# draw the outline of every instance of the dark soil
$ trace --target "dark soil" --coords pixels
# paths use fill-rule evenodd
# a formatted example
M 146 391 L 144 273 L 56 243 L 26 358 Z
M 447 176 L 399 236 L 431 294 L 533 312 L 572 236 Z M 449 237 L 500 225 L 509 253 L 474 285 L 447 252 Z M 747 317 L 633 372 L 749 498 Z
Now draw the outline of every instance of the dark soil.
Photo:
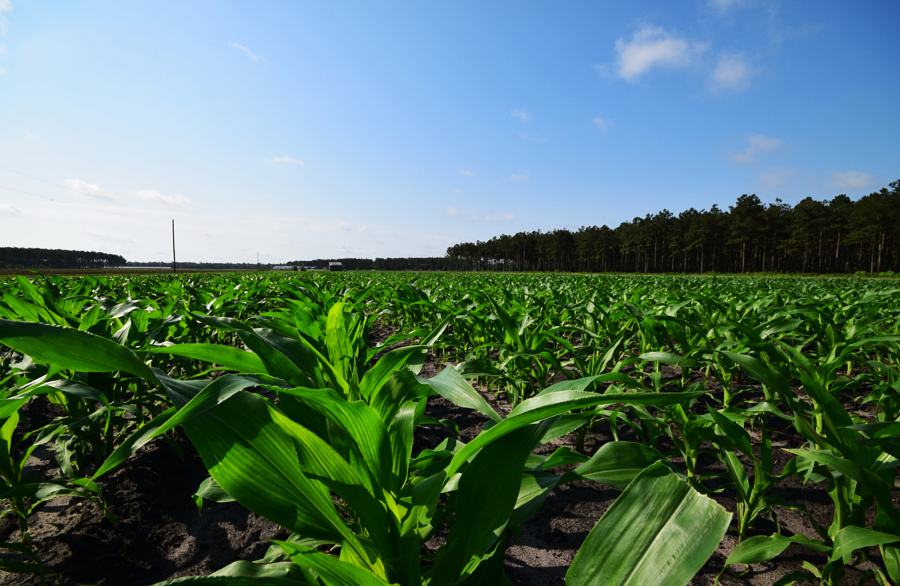
M 183 454 L 183 460 L 161 437 L 144 447 L 119 470 L 99 482 L 119 526 L 114 528 L 96 505 L 83 499 L 63 497 L 41 505 L 30 518 L 32 539 L 43 562 L 59 574 L 49 576 L 50 583 L 65 585 L 90 584 L 141 586 L 176 577 L 209 574 L 237 560 L 259 560 L 270 547 L 266 540 L 286 538 L 287 532 L 235 503 L 205 503 L 201 516 L 191 496 L 208 474 L 192 444 L 179 432 L 174 439 Z M 592 481 L 578 481 L 557 488 L 545 502 L 538 515 L 522 526 L 519 541 L 510 534 L 506 560 L 507 574 L 515 585 L 561 585 L 570 562 L 597 521 L 621 492 Z M 792 545 L 772 562 L 753 565 L 752 571 L 740 578 L 726 572 L 720 582 L 725 585 L 770 586 L 787 573 L 800 570 L 805 560 L 820 568 L 827 562 L 826 556 Z M 832 521 L 832 505 L 824 486 L 790 480 L 779 483 L 772 492 L 791 502 L 804 504 L 816 521 L 827 527 Z M 430 399 L 427 413 L 436 419 L 451 419 L 460 427 L 462 441 L 470 441 L 480 432 L 487 418 L 439 398 Z M 713 556 L 690 583 L 696 586 L 713 584 L 737 539 L 736 533 L 729 531 Z M 778 508 L 782 533 L 817 537 L 813 527 L 802 513 Z M 772 428 L 778 470 L 792 456 L 782 449 L 800 446 L 800 439 L 789 429 Z M 416 430 L 416 450 L 433 447 L 454 433 L 442 426 L 428 425 Z M 46 450 L 37 452 L 29 463 L 30 473 L 51 476 L 59 474 L 51 454 Z M 607 422 L 591 428 L 584 448 L 588 456 L 613 437 Z M 0 521 L 0 541 L 16 542 L 21 537 L 11 515 Z M 38 575 L 0 574 L 0 584 L 28 585 L 41 583 Z M 848 568 L 847 584 L 856 584 L 868 567 L 883 567 L 877 554 L 858 569 Z M 730 512 L 735 512 L 734 490 L 726 488 L 712 497 Z M 777 530 L 773 518 L 765 515 L 758 520 L 751 534 L 771 534 Z M 503 415 L 511 410 L 505 398 L 482 392 L 493 408 Z M 419 376 L 432 377 L 444 367 L 430 355 Z M 393 331 L 380 325 L 373 330 L 370 346 L 384 341 Z M 576 447 L 573 434 L 542 448 L 548 453 L 562 445 Z M 47 415 L 36 412 L 44 402 L 31 402 L 21 414 L 38 419 Z M 724 470 L 718 460 L 711 456 L 703 463 L 711 470 Z M 634 440 L 633 434 L 621 427 L 619 439 Z M 674 447 L 662 440 L 657 448 L 664 452 Z M 440 545 L 440 536 L 426 547 L 432 549 Z

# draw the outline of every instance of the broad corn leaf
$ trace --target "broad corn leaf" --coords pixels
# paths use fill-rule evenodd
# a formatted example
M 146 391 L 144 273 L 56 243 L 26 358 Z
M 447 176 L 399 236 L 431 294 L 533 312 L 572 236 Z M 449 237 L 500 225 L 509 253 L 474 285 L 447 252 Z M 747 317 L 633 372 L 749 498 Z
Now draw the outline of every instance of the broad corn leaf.
M 570 586 L 684 586 L 704 564 L 724 536 L 732 516 L 715 502 L 695 491 L 661 463 L 657 463 L 640 474 L 627 488 L 593 528 L 573 561 L 566 575 L 566 583 Z

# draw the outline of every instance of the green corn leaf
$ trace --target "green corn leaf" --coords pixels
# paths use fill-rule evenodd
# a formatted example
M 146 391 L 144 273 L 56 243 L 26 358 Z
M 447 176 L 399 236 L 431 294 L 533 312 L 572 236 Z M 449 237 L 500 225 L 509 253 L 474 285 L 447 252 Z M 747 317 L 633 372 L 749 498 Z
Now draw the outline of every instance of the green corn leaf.
M 328 312 L 326 326 L 326 344 L 329 360 L 345 381 L 349 381 L 356 358 L 350 342 L 350 338 L 344 318 L 344 303 L 340 302 L 334 304 Z
M 373 574 L 363 569 L 336 559 L 328 555 L 298 544 L 282 541 L 273 541 L 282 548 L 292 561 L 302 567 L 311 568 L 323 581 L 326 586 L 384 586 L 388 583 Z
M 96 479 L 105 474 L 126 460 L 143 446 L 156 436 L 156 431 L 165 425 L 178 411 L 178 407 L 174 407 L 159 415 L 141 427 L 130 436 L 109 455 L 107 459 L 94 474 L 91 478 Z
M 780 554 L 792 543 L 801 545 L 813 551 L 823 553 L 832 551 L 832 547 L 818 540 L 813 540 L 802 535 L 786 536 L 778 534 L 774 534 L 770 536 L 755 536 L 747 539 L 737 545 L 727 559 L 725 565 L 758 563 L 772 559 Z
M 153 353 L 174 355 L 210 363 L 243 373 L 253 374 L 267 372 L 263 361 L 254 353 L 227 346 L 203 343 L 190 344 L 176 344 L 168 346 L 148 348 L 149 352 Z
M 873 494 L 878 504 L 877 522 L 893 532 L 900 534 L 900 514 L 892 503 L 891 486 L 876 474 L 845 458 L 839 457 L 829 452 L 798 449 L 785 449 L 787 451 L 803 458 L 808 459 L 832 469 L 859 483 Z
M 275 421 L 278 412 L 262 398 L 246 393 L 237 393 L 230 398 L 185 422 L 184 429 L 198 450 L 211 475 L 224 490 L 247 508 L 268 519 L 301 535 L 334 542 L 350 541 L 351 546 L 361 547 L 336 511 L 326 487 L 307 478 L 300 467 L 294 442 L 282 431 L 280 423 Z
M 452 477 L 465 461 L 485 445 L 497 438 L 523 426 L 580 408 L 587 408 L 605 404 L 621 403 L 639 405 L 664 405 L 677 404 L 693 400 L 704 394 L 703 392 L 679 393 L 609 393 L 601 395 L 592 392 L 559 390 L 553 393 L 543 393 L 520 404 L 517 408 L 519 412 L 511 415 L 491 428 L 484 431 L 455 455 L 447 471 L 448 477 Z
M 427 350 L 428 346 L 407 346 L 392 350 L 384 354 L 372 368 L 366 372 L 360 383 L 360 392 L 363 398 L 370 402 L 374 400 L 373 395 L 376 395 L 395 372 L 404 368 L 406 364 L 419 355 L 424 355 Z
M 456 521 L 449 533 L 446 545 L 438 550 L 429 586 L 450 586 L 472 572 L 499 539 L 505 539 L 505 530 L 517 502 L 525 460 L 535 444 L 545 432 L 546 425 L 539 424 L 521 428 L 485 446 L 467 467 L 459 481 L 456 509 Z
M 834 538 L 834 548 L 829 560 L 831 562 L 844 558 L 845 563 L 849 561 L 849 556 L 854 551 L 862 548 L 892 544 L 896 542 L 900 542 L 900 535 L 885 533 L 867 528 L 850 525 L 841 529 Z
M 152 370 L 137 357 L 132 351 L 107 339 L 85 332 L 71 328 L 28 322 L 17 322 L 0 319 L 0 343 L 29 356 L 34 359 L 64 369 L 85 372 L 109 372 L 124 371 L 153 382 L 158 382 Z
M 662 459 L 663 455 L 657 450 L 639 443 L 614 441 L 605 443 L 588 461 L 582 464 L 570 473 L 573 476 L 594 480 L 610 486 L 618 490 L 624 490 L 638 474 L 656 462 Z
M 455 404 L 467 408 L 472 409 L 486 416 L 495 421 L 499 421 L 503 419 L 468 382 L 453 368 L 446 368 L 437 375 L 429 379 L 417 379 L 422 383 L 431 387 L 436 393 Z
M 662 463 L 656 463 L 637 476 L 593 528 L 573 561 L 566 575 L 566 584 L 573 586 L 642 586 L 648 584 L 683 586 L 691 579 L 715 550 L 729 526 L 731 515 L 715 502 L 692 489 L 688 484 L 680 480 Z

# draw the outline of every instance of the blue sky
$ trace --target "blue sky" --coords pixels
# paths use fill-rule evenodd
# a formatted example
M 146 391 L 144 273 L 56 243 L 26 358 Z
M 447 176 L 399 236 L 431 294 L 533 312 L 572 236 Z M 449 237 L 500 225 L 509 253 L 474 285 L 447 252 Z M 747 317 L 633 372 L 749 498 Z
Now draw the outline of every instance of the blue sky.
M 847 2 L 792 2 L 772 0 L 702 0 L 678 2 L 106 2 L 48 3 L 35 0 L 0 0 L 0 246 L 91 249 L 145 261 L 170 259 L 170 220 L 175 219 L 180 260 L 198 261 L 271 262 L 327 257 L 442 256 L 449 245 L 518 231 L 619 223 L 654 212 L 729 206 L 743 193 L 756 193 L 763 201 L 831 198 L 841 193 L 857 198 L 900 178 L 900 5 L 895 1 Z

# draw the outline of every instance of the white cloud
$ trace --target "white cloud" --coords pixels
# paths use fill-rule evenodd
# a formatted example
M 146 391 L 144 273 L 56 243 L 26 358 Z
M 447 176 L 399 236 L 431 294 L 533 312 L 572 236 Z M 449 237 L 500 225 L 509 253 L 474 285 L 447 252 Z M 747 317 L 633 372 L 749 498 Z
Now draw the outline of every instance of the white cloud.
M 512 110 L 511 115 L 514 117 L 519 119 L 524 122 L 528 122 L 531 118 L 531 113 L 526 110 L 522 109 Z
M 472 222 L 483 221 L 488 222 L 507 221 L 511 221 L 515 219 L 515 215 L 511 212 L 481 216 L 476 210 L 470 208 L 464 210 L 451 207 L 446 207 L 445 212 L 451 217 L 464 222 Z
M 761 152 L 774 150 L 779 148 L 783 145 L 783 141 L 777 138 L 769 137 L 759 134 L 750 134 L 748 138 L 748 148 L 741 152 L 731 155 L 731 159 L 736 163 L 744 166 L 749 165 L 755 162 L 757 154 Z
M 634 34 L 630 42 L 626 42 L 621 38 L 616 41 L 615 46 L 618 56 L 618 76 L 629 81 L 633 81 L 653 67 L 660 66 L 673 68 L 686 66 L 707 49 L 709 45 L 692 42 L 679 38 L 659 27 L 645 26 Z
M 0 67 L 0 75 L 4 75 L 7 71 L 5 68 Z
M 470 177 L 474 175 L 472 171 L 460 169 L 458 172 L 462 175 Z
M 522 169 L 517 173 L 511 174 L 508 179 L 508 181 L 526 181 L 530 179 L 530 175 L 528 170 Z
M 6 46 L 2 43 L 0 43 L 0 59 L 1 59 L 6 55 L 7 51 Z
M 0 0 L 0 32 L 5 31 L 7 24 L 7 19 L 3 15 L 3 13 L 12 11 L 12 6 L 10 0 Z M 2 71 L 5 72 L 5 70 Z
M 248 48 L 240 44 L 235 42 L 230 42 L 229 46 L 237 49 L 245 53 L 251 60 L 256 62 L 261 61 L 267 63 L 266 59 L 255 53 Z
M 745 57 L 742 53 L 723 53 L 720 57 L 717 65 L 710 79 L 711 88 L 714 90 L 727 90 L 740 91 L 746 89 L 750 77 L 752 76 L 753 72 Z
M 519 131 L 518 135 L 521 139 L 537 143 L 542 143 L 546 140 L 541 136 L 530 133 L 523 131 Z
M 21 215 L 21 210 L 11 204 L 4 203 L 0 203 L 0 216 L 17 216 Z
M 357 224 L 338 219 L 335 222 L 335 227 L 341 230 L 351 232 L 364 232 L 368 230 L 368 226 L 361 224 Z
M 612 124 L 610 120 L 599 117 L 595 117 L 591 120 L 596 126 L 602 130 L 606 130 L 612 126 Z
M 157 203 L 169 206 L 180 206 L 182 207 L 191 205 L 190 200 L 181 194 L 164 195 L 155 190 L 147 189 L 134 191 L 133 194 L 144 201 L 150 203 Z
M 294 166 L 304 166 L 305 164 L 303 160 L 293 158 L 289 156 L 285 156 L 281 157 L 277 157 L 267 160 L 267 163 L 272 164 L 281 163 Z
M 835 172 L 831 174 L 831 182 L 833 186 L 840 189 L 855 190 L 870 188 L 876 184 L 876 180 L 874 176 L 870 174 L 856 171 L 848 171 L 846 172 Z
M 39 143 L 43 140 L 41 136 L 33 135 L 27 132 L 25 134 L 25 138 L 27 142 L 34 143 Z
M 449 216 L 462 221 L 470 222 L 477 221 L 478 217 L 473 209 L 463 210 L 458 209 L 454 207 L 446 207 L 445 211 Z
M 111 195 L 104 190 L 99 183 L 90 184 L 84 181 L 77 179 L 68 179 L 64 182 L 66 187 L 72 190 L 93 198 L 110 200 L 114 199 Z
M 744 4 L 744 0 L 709 0 L 709 5 L 714 8 L 722 12 L 736 6 L 740 6 Z
M 792 168 L 773 168 L 767 170 L 760 175 L 757 181 L 757 189 L 761 191 L 783 191 L 792 186 L 799 177 L 799 173 L 798 169 Z

